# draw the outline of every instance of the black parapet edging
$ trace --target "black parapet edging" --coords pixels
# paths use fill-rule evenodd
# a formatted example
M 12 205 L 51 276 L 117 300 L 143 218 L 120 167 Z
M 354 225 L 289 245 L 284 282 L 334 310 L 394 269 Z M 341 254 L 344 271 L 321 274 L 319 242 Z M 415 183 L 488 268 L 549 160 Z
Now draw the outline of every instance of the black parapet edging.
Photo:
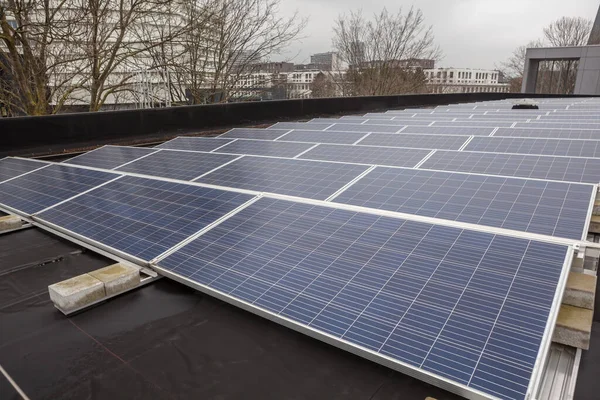
M 0 156 L 29 156 L 53 154 L 106 144 L 142 143 L 163 140 L 177 135 L 256 124 L 272 123 L 283 120 L 305 119 L 317 116 L 360 113 L 377 110 L 435 106 L 447 104 L 515 98 L 564 97 L 557 95 L 506 93 L 463 93 L 459 94 L 432 94 L 305 99 L 232 103 L 150 109 L 76 113 L 30 117 L 0 118 Z

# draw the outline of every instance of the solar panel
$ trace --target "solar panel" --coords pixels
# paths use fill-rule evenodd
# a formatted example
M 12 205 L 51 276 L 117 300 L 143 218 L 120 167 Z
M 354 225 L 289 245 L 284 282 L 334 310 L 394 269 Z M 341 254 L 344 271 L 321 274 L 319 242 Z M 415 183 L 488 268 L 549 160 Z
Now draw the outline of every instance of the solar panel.
M 298 122 L 279 122 L 267 128 L 268 130 L 275 129 L 286 129 L 284 130 L 298 129 L 309 130 L 322 131 L 331 126 L 333 123 L 310 123 L 310 127 L 308 123 Z
M 334 131 L 357 132 L 374 132 L 395 133 L 404 127 L 399 124 L 378 124 L 374 122 L 369 121 L 364 124 L 339 123 L 333 124 L 331 127 L 327 128 L 327 131 Z M 310 129 L 310 123 L 304 129 Z
M 450 127 L 456 127 L 460 126 L 469 127 L 511 127 L 513 124 L 513 122 L 507 121 L 493 121 L 467 120 L 462 119 L 452 122 L 443 121 L 439 121 L 433 122 L 432 126 L 441 127 L 441 126 Z
M 405 167 L 413 167 L 419 163 L 422 159 L 431 152 L 428 150 L 397 148 L 388 148 L 382 147 L 360 146 L 336 145 L 319 144 L 318 146 L 298 158 L 306 159 L 364 164 L 373 165 L 385 165 Z
M 312 147 L 315 144 L 307 143 L 277 142 L 271 141 L 249 140 L 238 140 L 218 149 L 218 153 L 225 153 L 247 155 L 256 155 L 280 157 L 288 157 L 292 158 L 302 153 Z
M 380 132 L 395 133 L 404 127 L 401 125 L 367 125 L 346 123 L 342 124 L 319 123 L 313 122 L 303 123 L 292 122 L 288 123 L 278 123 L 267 129 L 275 128 L 280 129 L 295 129 L 306 130 L 325 131 L 323 130 L 332 131 L 357 132 Z
M 274 140 L 290 131 L 287 129 L 268 129 L 246 128 L 235 128 L 219 136 L 221 138 L 236 138 L 255 139 Z
M 407 371 L 440 384 L 464 395 L 465 391 L 508 399 L 522 399 L 531 394 L 530 381 L 543 344 L 549 339 L 549 328 L 555 317 L 553 303 L 558 296 L 558 283 L 563 281 L 570 251 L 564 246 L 304 204 L 262 198 L 156 264 L 168 276 L 284 325 L 402 371 Z
M 419 168 L 424 169 L 469 172 L 497 175 L 544 179 L 573 182 L 580 182 L 596 184 L 600 181 L 600 160 L 591 158 L 579 158 L 493 153 L 438 150 Z
M 585 239 L 589 207 L 594 189 L 593 185 L 575 184 L 524 179 L 407 169 L 377 167 L 336 197 L 334 201 L 348 204 L 483 225 L 580 240 Z
M 493 132 L 495 128 L 489 127 L 467 127 L 457 126 L 451 127 L 429 126 L 408 126 L 400 132 L 403 134 L 407 133 L 418 134 L 427 134 L 450 135 L 484 136 L 489 136 Z
M 136 173 L 154 176 L 183 180 L 192 180 L 200 176 L 237 158 L 237 156 L 231 155 L 182 151 L 163 150 L 117 169 L 119 171 Z
M 124 164 L 153 153 L 158 149 L 118 146 L 105 146 L 64 161 L 66 163 L 93 167 L 105 169 L 111 169 L 116 168 Z
M 470 151 L 499 152 L 506 153 L 537 154 L 577 157 L 600 157 L 600 141 L 590 140 L 550 139 L 538 138 L 524 138 L 502 137 L 475 137 L 464 149 Z
M 453 136 L 431 135 L 405 134 L 396 134 L 372 133 L 358 143 L 361 145 L 368 145 L 390 147 L 423 148 L 436 149 L 442 149 L 459 150 L 469 138 L 468 136 Z
M 542 128 L 565 129 L 592 129 L 596 130 L 600 129 L 600 124 L 588 123 L 580 123 L 572 122 L 574 123 L 554 122 L 550 121 L 546 122 L 540 121 L 533 121 L 529 122 L 516 122 L 514 127 L 523 128 Z
M 126 176 L 39 214 L 38 219 L 51 223 L 83 237 L 146 261 L 150 260 L 212 223 L 252 198 L 250 195 L 164 181 Z
M 58 164 L 52 164 L 44 168 L 0 184 L 0 204 L 7 206 L 16 212 L 26 215 L 33 214 L 109 181 L 118 177 L 120 175 L 110 173 L 74 167 Z
M 563 129 L 541 128 L 534 128 L 530 129 L 526 128 L 499 128 L 494 134 L 495 137 L 527 137 L 577 139 L 595 139 L 600 140 L 600 130 L 582 129 Z
M 435 118 L 425 120 L 421 119 L 413 118 L 406 116 L 405 118 L 397 117 L 392 120 L 377 118 L 371 118 L 363 119 L 362 121 L 341 119 L 337 122 L 336 126 L 340 124 L 349 125 L 355 124 L 366 125 L 388 125 L 395 126 L 402 125 L 425 126 L 429 125 L 433 121 L 435 121 Z
M 0 182 L 4 181 L 35 170 L 43 167 L 48 164 L 44 162 L 24 159 L 5 157 L 7 158 L 0 159 Z
M 269 158 L 254 157 L 246 156 L 199 179 L 199 182 L 251 190 L 269 192 L 315 199 L 325 200 L 369 168 L 365 166 L 327 162 Z
M 367 133 L 359 132 L 353 132 L 327 131 L 295 130 L 278 139 L 278 141 L 295 141 L 319 143 L 346 144 L 352 144 L 364 137 Z
M 178 137 L 174 139 L 156 146 L 157 148 L 166 149 L 197 151 L 201 151 L 210 152 L 233 141 L 233 139 L 217 138 L 188 137 Z

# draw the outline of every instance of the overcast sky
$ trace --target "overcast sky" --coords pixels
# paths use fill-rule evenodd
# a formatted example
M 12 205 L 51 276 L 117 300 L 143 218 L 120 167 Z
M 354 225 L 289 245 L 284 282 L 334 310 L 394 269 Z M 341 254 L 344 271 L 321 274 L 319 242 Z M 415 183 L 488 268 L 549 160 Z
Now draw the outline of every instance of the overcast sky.
M 594 20 L 600 1 L 596 0 L 416 0 L 412 1 L 394 0 L 281 0 L 281 14 L 292 15 L 295 9 L 309 20 L 301 42 L 294 44 L 284 56 L 272 58 L 292 58 L 295 63 L 309 63 L 310 54 L 331 51 L 332 26 L 338 15 L 353 10 L 362 9 L 365 15 L 371 15 L 385 7 L 390 11 L 396 11 L 400 6 L 407 7 L 413 5 L 422 10 L 427 24 L 432 25 L 436 40 L 443 50 L 444 58 L 436 65 L 446 67 L 456 67 L 493 69 L 495 65 L 509 57 L 513 49 L 530 41 L 541 37 L 543 28 L 551 22 L 563 16 L 581 16 Z

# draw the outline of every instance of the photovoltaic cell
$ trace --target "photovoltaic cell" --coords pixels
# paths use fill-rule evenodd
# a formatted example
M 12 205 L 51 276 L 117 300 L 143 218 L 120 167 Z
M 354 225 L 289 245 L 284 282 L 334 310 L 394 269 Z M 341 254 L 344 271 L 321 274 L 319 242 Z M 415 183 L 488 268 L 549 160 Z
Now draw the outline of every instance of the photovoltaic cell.
M 556 180 L 561 181 L 590 183 L 595 184 L 600 182 L 600 160 L 591 158 L 577 158 L 511 154 L 437 150 L 419 169 L 428 169 L 479 173 L 497 175 Z
M 314 146 L 314 144 L 308 143 L 277 142 L 273 141 L 247 140 L 238 140 L 218 149 L 218 153 L 225 153 L 245 155 L 255 155 L 281 157 L 288 157 L 292 158 Z
M 183 180 L 192 180 L 222 165 L 235 159 L 237 156 L 232 155 L 194 152 L 166 150 L 162 150 L 156 153 L 117 169 L 119 171 L 136 173 L 154 176 Z
M 416 134 L 426 134 L 449 135 L 456 135 L 479 136 L 489 136 L 495 128 L 487 127 L 463 127 L 459 126 L 453 127 L 425 126 L 408 126 L 399 133 L 403 134 L 407 133 Z
M 558 122 L 546 121 L 548 122 L 540 121 L 533 121 L 529 122 L 517 122 L 514 127 L 523 128 L 542 128 L 565 129 L 592 129 L 596 130 L 600 129 L 600 124 L 596 123 L 583 123 L 571 122 L 573 123 L 565 122 Z
M 82 236 L 147 261 L 152 259 L 251 199 L 251 195 L 155 180 L 127 176 L 39 214 L 39 218 Z
M 321 144 L 298 158 L 306 159 L 355 163 L 374 165 L 384 165 L 406 167 L 413 167 L 419 163 L 422 159 L 430 153 L 430 150 L 379 147 L 367 146 L 359 146 L 333 145 Z
M 274 140 L 288 132 L 289 132 L 289 129 L 270 129 L 244 128 L 235 128 L 219 136 L 221 138 L 236 138 L 253 139 Z
M 443 121 L 439 121 L 433 122 L 432 126 L 441 127 L 439 126 L 452 127 L 457 127 L 461 126 L 466 127 L 510 127 L 514 124 L 509 121 L 496 122 L 475 120 L 464 120 L 451 122 Z
M 394 124 L 390 125 L 379 124 L 369 123 L 361 124 L 341 123 L 337 123 L 327 129 L 327 131 L 333 131 L 356 132 L 374 132 L 395 133 L 402 129 L 404 125 L 398 125 Z M 309 122 L 305 128 L 306 129 L 310 129 Z
M 494 137 L 523 137 L 552 138 L 575 139 L 591 139 L 600 140 L 600 130 L 582 129 L 563 129 L 541 128 L 535 128 L 531 129 L 525 128 L 500 128 L 494 133 Z
M 252 157 L 246 156 L 199 179 L 199 182 L 258 191 L 297 196 L 314 199 L 325 200 L 369 168 L 359 165 L 313 161 Z
M 37 169 L 49 164 L 43 162 L 24 159 L 12 158 L 7 157 L 7 158 L 0 159 L 0 182 L 1 182 L 32 171 Z
M 179 150 L 200 151 L 210 152 L 228 143 L 235 139 L 215 138 L 189 137 L 178 137 L 170 141 L 161 144 L 155 147 L 158 148 Z
M 459 150 L 470 137 L 466 136 L 421 135 L 415 134 L 394 134 L 372 133 L 364 139 L 359 142 L 360 145 L 368 145 L 390 147 L 422 148 L 429 149 L 438 149 Z
M 600 141 L 590 140 L 550 139 L 538 138 L 523 138 L 501 137 L 475 137 L 465 148 L 466 151 L 475 151 L 528 154 L 533 154 L 554 155 L 576 157 L 590 157 L 594 158 L 600 156 Z
M 376 126 L 376 128 L 372 128 L 372 131 L 387 132 L 395 133 L 392 127 L 397 127 L 396 131 L 404 125 L 421 126 L 427 126 L 436 119 L 426 120 L 422 120 L 414 118 L 405 118 L 401 119 L 397 118 L 393 120 L 372 119 L 368 119 L 361 123 L 357 123 L 353 124 L 352 121 L 346 120 L 342 120 L 334 125 L 363 125 Z M 383 131 L 381 126 L 388 126 L 387 130 Z M 329 130 L 334 130 L 334 128 L 330 128 Z
M 477 175 L 419 170 L 377 167 L 336 197 L 333 201 L 372 208 L 445 219 L 579 240 L 584 239 L 588 211 L 595 186 L 590 185 Z
M 346 144 L 352 144 L 354 143 L 366 135 L 366 133 L 360 132 L 351 132 L 325 131 L 295 130 L 278 139 L 277 141 L 295 141 L 319 143 Z
M 408 368 L 443 378 L 503 399 L 525 399 L 567 253 L 564 246 L 309 205 L 263 198 L 236 214 L 158 263 L 163 270 L 197 284 L 200 289 L 299 330 L 335 338 L 351 344 L 351 350 L 369 352 L 372 357 L 384 356 L 393 359 L 399 369 Z
M 72 158 L 64 161 L 64 163 L 87 166 L 105 169 L 111 169 L 116 168 L 124 164 L 157 151 L 156 149 L 119 146 L 105 146 L 94 150 Z
M 296 129 L 309 130 L 322 131 L 332 125 L 332 123 L 311 123 L 309 127 L 308 124 L 304 122 L 279 122 L 267 128 L 268 130 L 279 129 L 287 130 Z
M 44 168 L 0 184 L 0 204 L 10 207 L 25 215 L 30 215 L 84 192 L 119 176 L 115 174 L 57 164 L 52 164 Z
M 326 131 L 361 132 L 367 133 L 368 132 L 382 132 L 395 133 L 404 127 L 401 125 L 366 125 L 346 123 L 345 124 L 337 123 L 336 124 L 330 123 L 323 123 L 309 122 L 307 123 L 291 122 L 282 123 L 280 122 L 267 129 L 286 129 L 305 130 Z

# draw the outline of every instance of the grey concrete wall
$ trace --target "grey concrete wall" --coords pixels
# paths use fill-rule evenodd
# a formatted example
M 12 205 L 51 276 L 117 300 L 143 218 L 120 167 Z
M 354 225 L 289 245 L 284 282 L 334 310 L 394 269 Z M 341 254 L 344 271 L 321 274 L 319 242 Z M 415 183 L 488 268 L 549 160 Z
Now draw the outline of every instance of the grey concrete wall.
M 543 60 L 579 60 L 576 82 L 574 90 L 574 94 L 583 95 L 600 95 L 600 45 L 593 46 L 564 47 L 550 48 L 532 48 L 527 50 L 522 88 L 522 93 L 534 93 L 535 89 L 539 62 Z

